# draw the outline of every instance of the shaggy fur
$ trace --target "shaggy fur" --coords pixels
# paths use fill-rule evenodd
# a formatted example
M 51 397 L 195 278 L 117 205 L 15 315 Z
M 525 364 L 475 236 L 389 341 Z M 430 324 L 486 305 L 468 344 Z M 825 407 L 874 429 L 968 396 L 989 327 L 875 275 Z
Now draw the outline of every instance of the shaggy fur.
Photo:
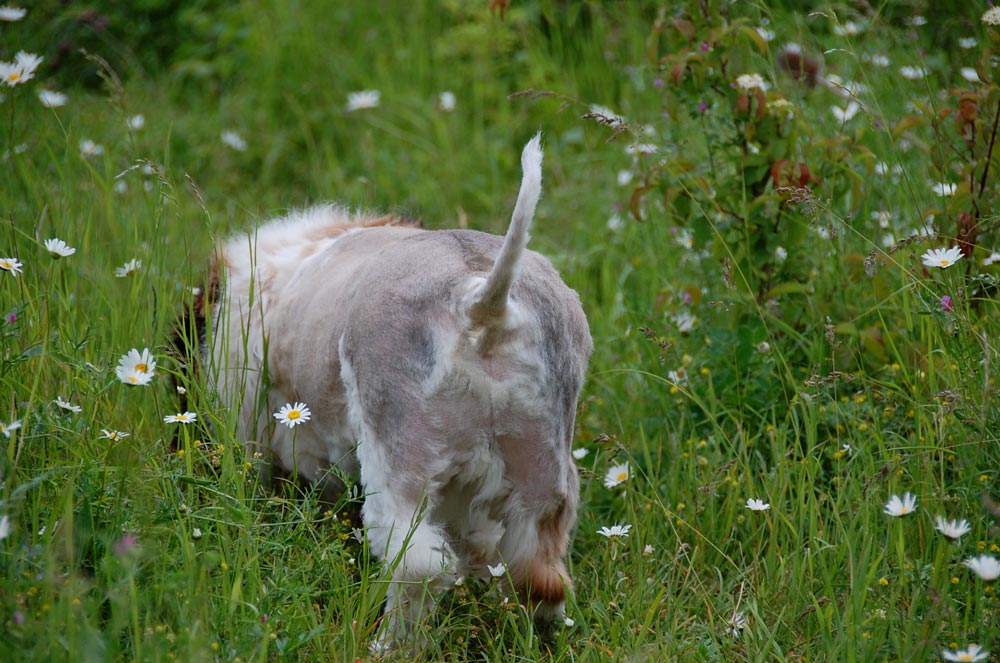
M 570 454 L 577 401 L 592 343 L 579 300 L 544 257 L 526 249 L 528 231 L 541 190 L 541 150 L 538 135 L 524 148 L 522 185 L 506 238 L 468 230 L 426 231 L 391 217 L 356 216 L 336 207 L 317 207 L 268 223 L 249 236 L 233 238 L 220 246 L 218 266 L 224 277 L 215 302 L 210 380 L 224 401 L 239 408 L 239 433 L 253 451 L 264 450 L 283 471 L 339 488 L 330 468 L 360 478 L 366 496 L 362 514 L 372 551 L 386 561 L 392 576 L 378 647 L 407 639 L 432 604 L 434 589 L 449 587 L 459 576 L 488 576 L 487 564 L 505 563 L 515 591 L 542 614 L 560 613 L 570 581 L 564 561 L 578 505 L 578 477 Z M 292 430 L 275 425 L 272 416 L 285 402 L 308 403 L 314 419 Z

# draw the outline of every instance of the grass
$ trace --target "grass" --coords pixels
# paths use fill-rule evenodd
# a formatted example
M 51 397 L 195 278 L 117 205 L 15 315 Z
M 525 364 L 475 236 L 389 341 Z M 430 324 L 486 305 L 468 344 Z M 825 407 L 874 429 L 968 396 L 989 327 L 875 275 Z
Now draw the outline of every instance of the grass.
M 867 15 L 818 3 L 808 16 L 776 3 L 637 3 L 512 2 L 503 21 L 482 2 L 342 2 L 333 7 L 261 0 L 216 15 L 230 41 L 214 58 L 150 70 L 125 64 L 101 87 L 76 86 L 43 68 L 32 82 L 3 90 L 0 256 L 20 259 L 23 273 L 0 273 L 0 421 L 23 423 L 0 441 L 0 510 L 11 530 L 0 542 L 0 649 L 14 660 L 259 661 L 366 660 L 386 586 L 352 520 L 361 486 L 331 509 L 313 495 L 265 492 L 230 425 L 233 416 L 196 383 L 186 383 L 193 408 L 211 428 L 163 424 L 178 407 L 165 346 L 175 317 L 187 304 L 215 241 L 288 209 L 327 200 L 417 215 L 431 228 L 467 226 L 503 233 L 517 189 L 519 148 L 539 127 L 545 131 L 545 192 L 534 228 L 532 247 L 550 256 L 584 300 L 596 346 L 578 418 L 583 507 L 572 550 L 571 625 L 544 639 L 496 586 L 469 582 L 446 596 L 431 625 L 429 660 L 919 661 L 973 643 L 998 648 L 997 589 L 962 566 L 970 556 L 1000 553 L 995 524 L 980 502 L 980 492 L 999 494 L 996 266 L 983 264 L 996 242 L 996 159 L 989 145 L 999 95 L 993 82 L 967 83 L 958 67 L 975 67 L 985 81 L 998 36 L 974 7 L 968 15 L 927 8 L 928 25 L 913 25 L 917 10 L 882 4 Z M 829 110 L 847 101 L 797 82 L 780 66 L 779 47 L 795 40 L 844 80 L 864 83 L 859 114 L 841 124 Z M 127 387 L 114 377 L 119 356 L 149 346 L 161 363 L 151 387 Z M 33 10 L 21 22 L 2 24 L 5 60 L 42 29 Z M 922 267 L 920 255 L 965 240 L 973 251 L 948 270 Z M 937 514 L 969 520 L 971 531 L 954 542 L 934 531 Z M 917 512 L 894 519 L 882 512 L 890 495 L 916 494 Z M 380 89 L 378 108 L 348 112 L 348 92 Z M 595 103 L 622 113 L 627 123 L 608 127 L 585 115 Z M 43 86 L 68 92 L 67 106 L 46 110 L 34 95 Z M 41 244 L 50 236 L 65 239 L 77 253 L 54 260 Z M 608 468 L 626 461 L 632 475 L 613 489 L 603 485 Z M 224 130 L 239 131 L 248 148 L 237 152 L 218 140 Z M 747 73 L 762 74 L 769 90 L 734 86 Z M 598 529 L 631 524 L 628 538 L 604 538 Z M 910 81 L 899 74 L 901 65 L 922 66 L 928 75 Z M 135 257 L 143 266 L 125 279 L 113 271 Z M 455 111 L 437 109 L 439 93 L 455 92 Z M 935 196 L 934 182 L 957 183 L 955 196 Z M 104 146 L 101 155 L 81 156 L 84 138 Z M 749 497 L 771 504 L 766 512 L 746 509 Z M 130 131 L 126 119 L 142 113 L 146 126 Z M 624 149 L 641 142 L 656 147 L 653 155 Z M 75 414 L 56 405 L 57 396 L 83 408 Z M 911 229 L 928 225 L 932 235 L 908 239 Z M 960 48 L 958 37 L 977 37 L 975 48 Z M 114 441 L 102 429 L 130 433 Z

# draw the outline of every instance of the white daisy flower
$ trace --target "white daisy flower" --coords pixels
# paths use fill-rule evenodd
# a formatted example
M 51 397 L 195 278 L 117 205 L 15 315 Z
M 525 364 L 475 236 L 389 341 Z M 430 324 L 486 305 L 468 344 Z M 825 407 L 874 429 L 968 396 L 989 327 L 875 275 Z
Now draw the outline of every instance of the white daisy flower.
M 683 333 L 687 333 L 693 330 L 696 325 L 698 320 L 696 316 L 686 311 L 685 311 L 673 316 L 672 320 L 678 332 Z
M 4 62 L 0 62 L 0 77 L 7 86 L 12 87 L 22 84 L 33 78 L 35 73 L 43 58 L 34 54 L 28 53 L 24 51 L 20 51 L 15 55 L 15 59 L 13 63 Z
M 438 98 L 438 108 L 442 111 L 447 112 L 451 112 L 455 110 L 457 101 L 454 93 L 450 91 L 443 91 Z
M 495 566 L 487 564 L 487 568 L 490 574 L 494 578 L 499 578 L 505 576 L 507 572 L 507 566 L 502 562 Z
M 628 524 L 620 525 L 622 524 L 617 524 L 610 527 L 605 526 L 598 530 L 597 533 L 607 538 L 622 538 L 627 537 L 632 526 Z
M 140 269 L 142 266 L 141 260 L 137 259 L 132 259 L 124 264 L 123 266 L 115 269 L 115 275 L 119 278 L 124 278 L 129 276 Z
M 636 143 L 625 146 L 625 152 L 630 155 L 650 155 L 656 153 L 657 149 L 658 149 L 656 145 L 651 143 Z
M 137 114 L 127 119 L 127 126 L 130 130 L 135 131 L 141 130 L 145 125 L 145 118 L 143 114 Z
M 625 123 L 625 118 L 606 106 L 596 104 L 591 104 L 588 111 L 592 114 L 599 115 L 604 117 L 611 121 L 610 126 L 616 126 Z
M 981 82 L 981 80 L 976 69 L 972 67 L 963 67 L 959 70 L 961 75 L 968 83 L 976 83 Z
M 609 489 L 618 486 L 630 478 L 630 464 L 628 462 L 612 466 L 608 471 L 604 480 L 604 486 Z
M 953 183 L 942 182 L 938 183 L 935 183 L 931 185 L 932 190 L 939 196 L 946 197 L 955 195 L 957 188 L 957 184 Z
M 948 538 L 953 539 L 958 539 L 965 534 L 972 530 L 968 521 L 964 519 L 960 520 L 948 520 L 939 515 L 936 518 L 936 530 Z
M 916 80 L 924 78 L 927 74 L 927 70 L 922 67 L 916 66 L 905 65 L 899 68 L 900 75 L 909 80 Z
M 864 25 L 849 20 L 841 24 L 834 25 L 832 29 L 834 33 L 839 36 L 854 36 L 864 31 Z
M 653 553 L 655 549 L 653 548 L 655 547 L 650 544 L 646 544 L 643 549 L 642 554 L 647 556 L 652 554 Z
M 577 448 L 572 451 L 573 458 L 577 460 L 581 460 L 589 454 L 590 450 L 585 448 Z
M 1000 560 L 990 555 L 980 555 L 980 556 L 967 559 L 962 563 L 984 581 L 990 582 L 1000 578 Z
M 105 429 L 101 429 L 102 434 L 100 439 L 106 439 L 114 441 L 118 441 L 130 436 L 130 433 L 122 431 L 111 430 Z
M 745 504 L 745 507 L 753 511 L 765 511 L 770 509 L 771 505 L 767 503 L 760 499 L 748 498 Z
M 164 423 L 174 423 L 189 424 L 195 422 L 197 419 L 197 414 L 193 412 L 188 411 L 174 415 L 168 415 L 164 417 Z
M 353 111 L 378 107 L 380 103 L 380 91 L 376 90 L 363 90 L 348 93 L 348 101 L 346 107 L 347 111 Z
M 903 516 L 914 512 L 917 500 L 913 494 L 906 492 L 902 498 L 895 494 L 891 496 L 888 502 L 884 505 L 883 512 L 887 515 L 894 517 Z
M 740 637 L 741 633 L 747 626 L 747 617 L 741 612 L 735 612 L 729 621 L 725 633 L 732 638 L 737 639 Z
M 135 386 L 147 386 L 155 375 L 156 361 L 147 347 L 140 352 L 134 348 L 120 358 L 119 363 L 115 370 L 116 375 L 121 382 Z
M 244 138 L 237 132 L 233 130 L 225 130 L 220 134 L 220 138 L 223 144 L 237 151 L 242 152 L 246 151 L 248 149 L 248 145 Z
M 10 438 L 12 432 L 21 428 L 22 424 L 20 420 L 15 420 L 8 423 L 0 422 L 0 431 L 6 438 Z
M 831 110 L 835 118 L 839 123 L 843 124 L 851 120 L 860 111 L 861 107 L 858 103 L 852 100 L 847 105 L 845 108 L 836 107 L 832 107 Z
M 311 412 L 308 406 L 304 403 L 297 401 L 294 405 L 290 404 L 286 404 L 279 409 L 273 416 L 281 423 L 291 428 L 310 420 L 311 416 Z
M 103 145 L 98 144 L 89 139 L 82 139 L 79 144 L 80 154 L 85 158 L 87 158 L 100 155 L 104 153 L 104 149 Z
M 1000 6 L 996 6 L 988 9 L 981 17 L 981 21 L 986 24 L 995 26 L 1000 25 Z
M 58 258 L 71 256 L 76 252 L 75 248 L 69 246 L 66 242 L 61 239 L 56 238 L 53 238 L 45 240 L 44 245 L 53 258 Z
M 20 274 L 22 271 L 23 265 L 17 258 L 0 258 L 0 269 L 10 272 L 14 275 Z
M 24 18 L 28 10 L 15 6 L 3 5 L 5 6 L 0 6 L 0 21 L 9 22 L 17 22 Z
M 82 412 L 82 407 L 77 405 L 73 405 L 71 402 L 63 400 L 61 397 L 57 396 L 54 402 L 62 409 L 74 413 L 78 413 Z
M 966 649 L 952 651 L 946 649 L 942 651 L 941 655 L 946 661 L 979 663 L 986 660 L 989 656 L 989 651 L 984 650 L 977 644 L 970 644 Z
M 38 91 L 38 97 L 43 106 L 50 108 L 55 108 L 65 106 L 68 98 L 65 94 L 59 92 L 43 89 Z
M 964 256 L 957 245 L 947 249 L 933 249 L 929 250 L 922 255 L 922 261 L 925 266 L 930 267 L 937 267 L 943 269 L 947 268 L 954 264 Z
M 735 82 L 737 87 L 742 90 L 749 92 L 755 89 L 759 89 L 762 91 L 766 91 L 769 87 L 769 85 L 760 74 L 753 73 L 751 74 L 742 74 L 737 77 Z

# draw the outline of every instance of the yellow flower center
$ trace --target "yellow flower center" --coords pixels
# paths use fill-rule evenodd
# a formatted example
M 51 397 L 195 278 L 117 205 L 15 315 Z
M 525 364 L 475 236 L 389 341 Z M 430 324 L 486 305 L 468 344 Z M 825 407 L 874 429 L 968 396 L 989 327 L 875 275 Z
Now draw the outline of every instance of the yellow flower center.
M 149 370 L 148 369 L 147 365 L 144 363 L 139 363 L 135 366 L 135 370 L 141 373 L 145 373 Z
M 949 261 L 946 259 L 942 259 L 941 258 L 940 263 L 942 267 L 946 267 L 949 265 Z
M 627 479 L 627 473 L 623 471 L 616 475 L 616 479 L 619 483 Z
M 129 382 L 134 384 L 138 382 L 138 378 L 135 376 L 128 376 L 128 378 L 127 378 Z
M 286 418 L 290 420 L 298 420 L 301 416 L 301 412 L 298 410 L 292 410 L 287 413 Z
M 20 72 L 13 72 L 8 75 L 8 81 L 12 82 L 13 83 L 17 81 L 21 78 L 21 76 Z

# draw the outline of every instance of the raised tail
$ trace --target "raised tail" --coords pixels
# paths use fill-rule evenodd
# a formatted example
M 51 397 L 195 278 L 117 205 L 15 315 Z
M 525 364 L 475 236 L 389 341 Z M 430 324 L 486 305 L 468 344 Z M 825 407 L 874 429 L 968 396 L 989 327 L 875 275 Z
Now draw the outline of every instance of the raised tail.
M 530 225 L 541 193 L 542 165 L 543 154 L 540 146 L 541 136 L 540 131 L 524 147 L 521 158 L 523 175 L 519 192 L 509 228 L 500 251 L 486 280 L 476 291 L 468 310 L 470 321 L 474 327 L 491 326 L 496 322 L 502 320 L 506 309 L 509 290 L 516 276 L 518 264 L 528 242 Z

